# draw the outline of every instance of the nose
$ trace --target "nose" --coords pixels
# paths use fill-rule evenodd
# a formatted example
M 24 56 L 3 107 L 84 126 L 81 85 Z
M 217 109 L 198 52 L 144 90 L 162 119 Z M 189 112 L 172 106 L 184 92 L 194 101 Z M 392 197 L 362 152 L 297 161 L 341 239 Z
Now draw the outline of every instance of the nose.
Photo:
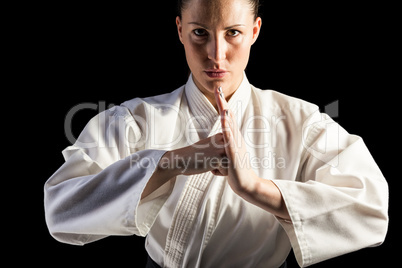
M 210 39 L 208 46 L 208 59 L 212 60 L 216 62 L 221 62 L 221 61 L 226 59 L 227 48 L 227 44 L 224 38 L 225 37 L 216 36 Z

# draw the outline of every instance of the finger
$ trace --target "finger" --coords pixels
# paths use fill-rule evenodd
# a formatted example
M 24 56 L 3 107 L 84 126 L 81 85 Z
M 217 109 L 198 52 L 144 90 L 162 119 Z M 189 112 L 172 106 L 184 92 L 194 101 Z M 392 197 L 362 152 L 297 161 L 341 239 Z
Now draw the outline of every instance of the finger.
M 237 123 L 236 118 L 232 111 L 232 110 L 229 109 L 225 111 L 225 115 L 232 130 L 232 132 L 236 134 L 239 130 L 237 126 Z
M 225 146 L 226 155 L 230 158 L 232 159 L 233 156 L 236 151 L 236 144 L 235 142 L 233 133 L 234 133 L 233 127 L 231 122 L 232 120 L 229 114 L 229 110 L 225 110 L 223 111 L 222 122 L 222 132 L 224 140 Z
M 228 171 L 226 167 L 226 169 L 224 168 L 218 168 L 220 169 L 215 169 L 211 171 L 213 175 L 214 174 L 216 176 L 226 176 L 228 175 Z
M 211 173 L 216 176 L 222 176 L 224 175 L 220 173 L 218 169 L 214 169 L 216 170 L 212 170 Z
M 237 152 L 244 151 L 244 145 L 245 147 L 244 139 L 239 128 L 238 127 L 234 114 L 229 110 L 224 110 L 222 115 L 221 116 L 222 133 L 224 138 L 225 146 L 227 153 L 232 155 Z
M 227 108 L 226 110 L 222 110 L 221 115 L 221 121 L 222 129 L 224 136 L 229 137 L 230 134 L 233 133 L 232 124 L 232 119 L 230 115 L 230 112 Z
M 222 87 L 216 88 L 215 95 L 217 105 L 222 121 L 221 120 L 222 128 L 225 128 L 224 119 L 228 122 L 229 122 L 228 127 L 229 125 L 232 129 L 233 133 L 237 133 L 238 132 L 234 114 L 233 113 L 229 108 L 229 106 L 224 96 L 223 92 Z
M 228 109 L 228 104 L 225 98 L 222 87 L 218 87 L 215 91 L 215 98 L 217 105 L 219 113 L 222 114 L 222 112 L 226 109 Z
M 224 130 L 227 128 L 229 128 L 232 136 L 236 137 L 237 134 L 238 136 L 239 130 L 237 127 L 237 124 L 234 116 L 231 110 L 227 109 L 225 111 L 224 109 L 221 115 L 221 121 L 222 129 Z
M 234 128 L 237 128 L 237 123 L 236 125 L 235 117 L 233 113 L 229 108 L 228 102 L 226 100 L 223 92 L 222 87 L 218 87 L 215 91 L 215 97 L 218 109 L 222 119 L 224 116 L 229 117 L 231 123 L 233 124 Z M 227 110 L 229 112 L 224 112 Z M 223 123 L 222 126 L 223 128 Z

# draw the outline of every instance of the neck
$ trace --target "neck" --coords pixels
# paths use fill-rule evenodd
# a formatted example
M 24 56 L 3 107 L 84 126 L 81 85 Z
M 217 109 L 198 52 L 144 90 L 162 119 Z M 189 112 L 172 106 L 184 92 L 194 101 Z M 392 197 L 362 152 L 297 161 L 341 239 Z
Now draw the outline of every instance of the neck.
M 218 112 L 217 102 L 216 104 L 216 102 L 214 92 L 212 88 L 212 91 L 205 88 L 200 84 L 194 76 L 193 75 L 193 80 L 198 89 L 200 90 L 213 106 Z M 229 101 L 232 96 L 236 91 L 239 87 L 242 81 L 243 81 L 243 76 L 242 79 L 235 85 L 230 86 L 232 87 L 223 87 L 223 93 L 227 102 L 229 102 Z

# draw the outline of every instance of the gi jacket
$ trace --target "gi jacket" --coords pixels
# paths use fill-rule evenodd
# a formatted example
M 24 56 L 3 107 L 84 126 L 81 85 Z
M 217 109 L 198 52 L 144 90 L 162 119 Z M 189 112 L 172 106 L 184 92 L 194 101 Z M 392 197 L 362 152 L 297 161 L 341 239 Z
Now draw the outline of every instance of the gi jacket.
M 45 208 L 47 225 L 53 237 L 62 242 L 79 245 L 95 241 L 111 235 L 134 235 L 147 236 L 146 249 L 153 260 L 163 267 L 277 267 L 283 263 L 292 247 L 300 266 L 306 266 L 362 248 L 381 244 L 387 231 L 388 221 L 388 186 L 381 172 L 360 137 L 349 134 L 328 116 L 320 113 L 316 105 L 269 90 L 261 90 L 250 85 L 245 75 L 243 81 L 229 101 L 229 106 L 234 113 L 245 141 L 250 161 L 239 163 L 251 166 L 259 177 L 273 181 L 280 189 L 292 221 L 285 221 L 249 203 L 234 193 L 223 177 L 215 176 L 210 172 L 192 176 L 177 176 L 141 201 L 141 194 L 165 151 L 187 146 L 221 131 L 219 115 L 209 101 L 196 87 L 191 76 L 186 85 L 168 94 L 142 99 L 137 98 L 100 113 L 90 121 L 74 144 L 63 151 L 65 162 L 45 184 Z M 178 158 L 171 161 L 185 161 Z M 203 163 L 201 155 L 199 163 Z

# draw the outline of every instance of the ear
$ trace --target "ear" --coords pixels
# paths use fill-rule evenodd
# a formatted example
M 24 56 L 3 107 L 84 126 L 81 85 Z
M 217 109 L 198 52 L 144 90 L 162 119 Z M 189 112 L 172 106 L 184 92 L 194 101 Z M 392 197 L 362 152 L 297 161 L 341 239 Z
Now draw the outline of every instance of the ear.
M 178 33 L 179 38 L 181 42 L 182 43 L 183 43 L 182 32 L 182 25 L 181 20 L 179 16 L 176 17 L 176 22 Z
M 254 23 L 253 32 L 253 39 L 252 44 L 254 44 L 258 38 L 262 24 L 262 21 L 261 17 L 260 17 L 256 18 L 256 19 Z

